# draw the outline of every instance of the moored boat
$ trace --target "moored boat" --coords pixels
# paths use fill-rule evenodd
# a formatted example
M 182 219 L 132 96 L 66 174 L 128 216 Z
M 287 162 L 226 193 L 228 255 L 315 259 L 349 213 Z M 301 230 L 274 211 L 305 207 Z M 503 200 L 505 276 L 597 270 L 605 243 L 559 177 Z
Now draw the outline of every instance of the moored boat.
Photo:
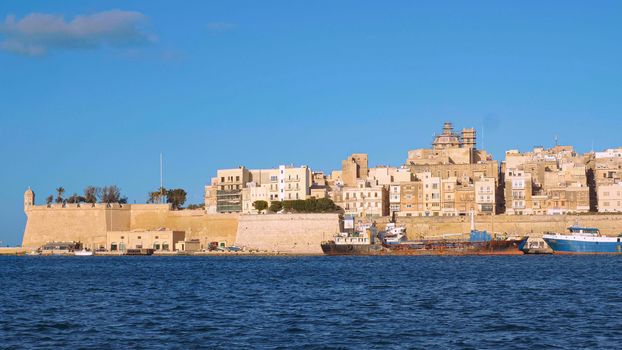
M 622 246 L 621 237 L 610 237 L 602 235 L 598 228 L 594 228 L 575 226 L 570 226 L 567 234 L 555 233 L 543 234 L 544 241 L 550 246 L 554 253 L 559 254 L 618 254 L 622 253 Z
M 88 250 L 84 249 L 80 250 L 78 250 L 74 251 L 74 255 L 77 256 L 93 256 L 93 251 Z
M 408 241 L 405 228 L 397 226 L 393 223 L 389 223 L 385 231 L 377 232 L 374 225 L 367 227 L 360 228 L 350 233 L 339 233 L 333 241 L 323 242 L 321 246 L 324 254 L 329 255 L 520 255 L 525 254 L 522 250 L 528 237 L 522 237 L 511 239 L 493 237 L 489 232 L 472 229 L 469 235 L 469 239 L 427 239 L 415 241 Z
M 146 248 L 139 248 L 135 249 L 127 249 L 124 255 L 135 256 L 149 256 L 154 254 L 154 249 Z

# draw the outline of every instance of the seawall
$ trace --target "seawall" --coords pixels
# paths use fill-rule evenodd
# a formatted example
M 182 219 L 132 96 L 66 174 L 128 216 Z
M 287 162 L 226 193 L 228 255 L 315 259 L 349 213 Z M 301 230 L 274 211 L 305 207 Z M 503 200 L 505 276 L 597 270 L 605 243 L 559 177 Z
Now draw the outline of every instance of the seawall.
M 330 240 L 340 229 L 339 214 L 269 214 L 267 215 L 241 215 L 238 224 L 236 246 L 253 249 L 292 254 L 322 254 L 320 243 L 326 240 Z
M 204 248 L 213 241 L 264 251 L 297 254 L 321 254 L 320 242 L 331 239 L 340 229 L 339 216 L 335 214 L 276 214 L 262 215 L 208 214 L 201 210 L 172 210 L 168 204 L 139 204 L 106 206 L 101 204 L 76 206 L 70 204 L 64 207 L 60 205 L 44 206 L 30 206 L 25 210 L 28 218 L 23 238 L 22 246 L 27 249 L 36 249 L 47 242 L 56 241 L 80 241 L 90 248 L 105 246 L 107 231 L 151 230 L 164 228 L 186 232 L 186 239 L 199 239 Z M 544 232 L 565 232 L 567 227 L 574 224 L 600 228 L 603 234 L 614 236 L 622 232 L 622 215 L 598 215 L 515 216 L 505 215 L 475 217 L 476 229 L 493 232 L 538 237 Z M 446 234 L 466 234 L 470 229 L 470 216 L 453 217 L 398 217 L 397 225 L 405 225 L 409 239 L 433 238 Z M 376 218 L 379 228 L 383 228 L 389 218 Z
M 479 230 L 493 231 L 497 233 L 506 233 L 510 235 L 528 235 L 534 237 L 539 237 L 545 232 L 567 232 L 567 227 L 577 224 L 582 226 L 599 228 L 603 234 L 614 236 L 622 232 L 622 215 L 604 215 L 534 215 L 530 216 L 512 215 L 480 216 L 475 216 L 475 227 Z M 415 239 L 428 238 L 450 233 L 466 233 L 470 231 L 470 217 L 466 216 L 456 217 L 398 217 L 397 223 L 406 227 L 409 239 Z

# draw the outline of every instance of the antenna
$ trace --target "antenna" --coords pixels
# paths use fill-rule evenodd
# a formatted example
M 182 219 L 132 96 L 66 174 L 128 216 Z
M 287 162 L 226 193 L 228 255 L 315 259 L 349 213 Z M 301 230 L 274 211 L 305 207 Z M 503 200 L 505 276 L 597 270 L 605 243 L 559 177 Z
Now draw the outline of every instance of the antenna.
M 163 165 L 163 156 L 161 152 L 160 155 L 160 203 L 162 203 L 163 199 L 163 169 L 162 171 Z
M 555 135 L 554 140 L 555 138 L 555 145 L 556 147 L 558 146 L 558 142 L 559 138 L 558 135 Z

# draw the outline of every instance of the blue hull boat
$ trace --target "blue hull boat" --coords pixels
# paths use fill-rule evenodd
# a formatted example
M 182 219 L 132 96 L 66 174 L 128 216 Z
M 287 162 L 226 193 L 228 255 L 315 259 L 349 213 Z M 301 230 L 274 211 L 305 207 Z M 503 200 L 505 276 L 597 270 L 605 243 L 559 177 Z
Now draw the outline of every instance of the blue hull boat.
M 581 253 L 592 254 L 622 254 L 622 243 L 620 237 L 612 237 L 602 236 L 597 228 L 588 228 L 573 226 L 568 228 L 570 234 L 561 234 L 557 233 L 551 234 L 546 234 L 542 237 L 545 241 L 555 253 L 560 253 L 577 254 Z

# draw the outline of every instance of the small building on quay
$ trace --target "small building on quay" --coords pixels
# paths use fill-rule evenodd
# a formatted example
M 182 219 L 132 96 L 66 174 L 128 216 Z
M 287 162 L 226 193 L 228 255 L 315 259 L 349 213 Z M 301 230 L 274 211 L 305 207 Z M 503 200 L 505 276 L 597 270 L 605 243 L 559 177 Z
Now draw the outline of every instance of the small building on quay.
M 174 250 L 178 242 L 183 242 L 185 239 L 185 231 L 176 231 L 164 229 L 154 230 L 114 231 L 107 231 L 107 237 L 106 250 L 113 252 L 123 252 L 129 249 L 152 249 L 157 252 L 165 252 Z

